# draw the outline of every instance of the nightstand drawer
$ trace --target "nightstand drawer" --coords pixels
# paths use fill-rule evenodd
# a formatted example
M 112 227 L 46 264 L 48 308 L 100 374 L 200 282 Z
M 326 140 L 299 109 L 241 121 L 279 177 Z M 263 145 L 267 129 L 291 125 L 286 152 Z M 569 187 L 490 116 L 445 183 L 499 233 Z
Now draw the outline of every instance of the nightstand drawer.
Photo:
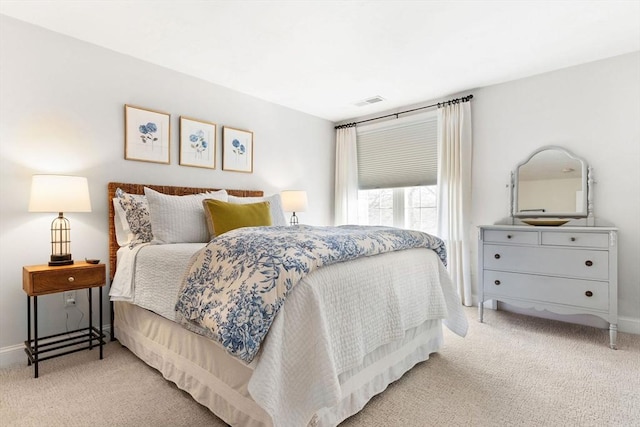
M 30 295 L 39 295 L 53 293 L 70 290 L 101 286 L 105 285 L 106 279 L 105 268 L 104 264 L 92 265 L 82 264 L 66 267 L 57 267 L 53 268 L 44 266 L 23 267 L 23 287 L 26 293 Z

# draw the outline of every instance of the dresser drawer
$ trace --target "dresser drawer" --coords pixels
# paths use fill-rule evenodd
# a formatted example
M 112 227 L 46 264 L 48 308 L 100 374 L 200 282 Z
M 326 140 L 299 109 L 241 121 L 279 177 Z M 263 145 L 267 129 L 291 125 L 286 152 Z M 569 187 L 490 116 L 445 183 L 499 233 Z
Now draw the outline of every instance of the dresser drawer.
M 63 291 L 87 288 L 101 286 L 105 285 L 105 272 L 104 263 L 97 266 L 84 267 L 61 267 L 54 269 L 40 270 L 27 267 L 23 268 L 23 289 L 30 295 L 39 295 Z
M 606 311 L 609 307 L 609 288 L 607 282 L 603 282 L 573 279 L 565 279 L 553 277 L 494 271 L 484 271 L 484 298 L 499 297 L 536 301 L 546 303 L 553 303 Z
M 609 255 L 607 251 L 595 250 L 568 249 L 549 247 L 536 247 L 501 245 L 484 245 L 483 263 L 484 269 L 529 273 L 535 273 L 587 279 L 608 280 L 609 272 L 608 259 Z
M 485 230 L 483 234 L 483 239 L 485 242 L 506 243 L 514 243 L 538 245 L 538 234 L 536 231 L 504 230 Z
M 567 232 L 543 232 L 541 237 L 542 245 L 561 246 L 583 247 L 608 248 L 609 244 L 609 237 L 608 233 L 573 233 L 569 231 Z

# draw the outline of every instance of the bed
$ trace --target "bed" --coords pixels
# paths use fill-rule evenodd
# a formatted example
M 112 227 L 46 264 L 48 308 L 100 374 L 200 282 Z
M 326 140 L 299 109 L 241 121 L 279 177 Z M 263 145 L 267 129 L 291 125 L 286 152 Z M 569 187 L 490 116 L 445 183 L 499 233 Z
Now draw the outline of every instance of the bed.
M 112 332 L 119 342 L 231 426 L 334 426 L 361 410 L 369 400 L 410 369 L 441 348 L 443 323 L 460 335 L 466 334 L 467 323 L 461 305 L 440 258 L 430 249 L 416 248 L 359 258 L 314 270 L 303 278 L 291 292 L 273 322 L 258 354 L 249 361 L 234 357 L 218 342 L 188 329 L 178 323 L 173 309 L 185 272 L 206 243 L 141 244 L 134 247 L 118 244 L 114 204 L 117 189 L 132 195 L 142 195 L 145 187 L 164 194 L 177 196 L 194 195 L 218 189 L 145 185 L 113 182 L 108 184 L 109 216 L 109 242 L 112 312 Z M 262 191 L 226 190 L 227 195 L 259 201 L 263 195 Z M 124 292 L 122 283 L 132 283 Z

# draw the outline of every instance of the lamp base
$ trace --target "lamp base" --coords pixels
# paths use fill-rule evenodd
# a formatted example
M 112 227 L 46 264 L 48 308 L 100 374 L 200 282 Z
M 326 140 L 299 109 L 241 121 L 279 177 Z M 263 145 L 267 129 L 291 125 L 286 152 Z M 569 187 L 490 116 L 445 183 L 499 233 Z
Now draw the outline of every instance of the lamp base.
M 290 221 L 290 225 L 298 225 L 298 218 L 295 213 L 296 212 L 293 212 Z
M 75 263 L 71 257 L 71 254 L 65 254 L 63 255 L 51 255 L 51 259 L 49 263 L 47 264 L 50 266 L 60 266 L 71 265 Z

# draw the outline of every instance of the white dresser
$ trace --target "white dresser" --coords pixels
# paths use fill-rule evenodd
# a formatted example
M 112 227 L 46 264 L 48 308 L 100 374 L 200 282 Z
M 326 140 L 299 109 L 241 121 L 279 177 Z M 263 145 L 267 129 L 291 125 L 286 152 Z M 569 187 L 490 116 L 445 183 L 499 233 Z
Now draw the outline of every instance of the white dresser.
M 610 348 L 616 349 L 617 324 L 617 229 L 610 227 L 567 227 L 502 225 L 480 226 L 479 241 L 479 280 L 480 286 L 479 321 L 483 322 L 483 302 L 489 300 L 501 301 L 515 306 L 545 310 L 560 314 L 590 314 L 600 317 L 610 324 Z

